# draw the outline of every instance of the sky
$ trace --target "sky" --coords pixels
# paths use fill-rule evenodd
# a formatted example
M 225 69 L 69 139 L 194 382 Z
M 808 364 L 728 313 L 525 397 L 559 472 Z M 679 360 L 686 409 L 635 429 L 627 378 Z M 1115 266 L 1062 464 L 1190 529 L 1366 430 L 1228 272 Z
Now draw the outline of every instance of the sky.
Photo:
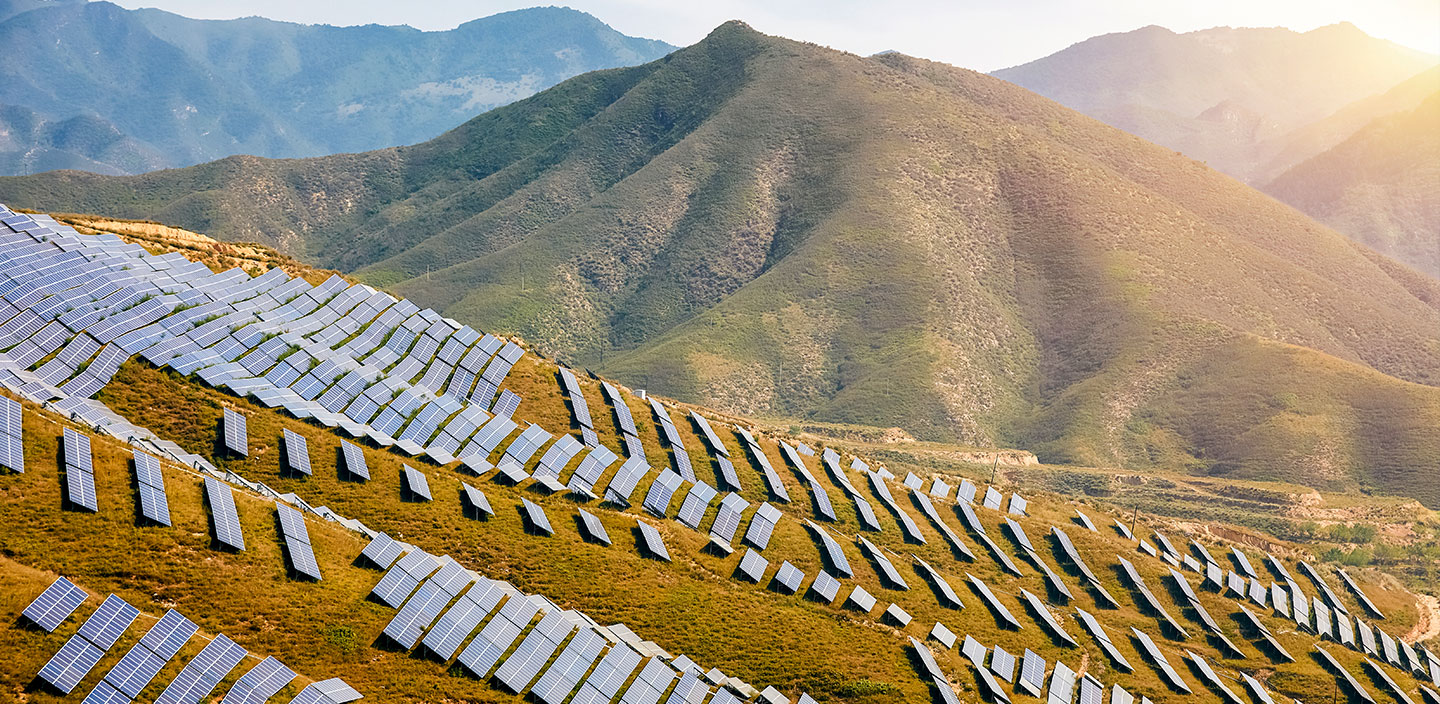
M 559 4 L 586 11 L 626 34 L 663 40 L 681 46 L 696 42 L 725 20 L 741 19 L 760 31 L 867 55 L 888 49 L 986 72 L 1040 58 L 1094 35 L 1127 31 L 1153 24 L 1182 32 L 1219 26 L 1248 27 L 1284 26 L 1299 32 L 1347 20 L 1369 34 L 1440 55 L 1440 0 L 1093 0 L 1085 3 L 1062 0 L 720 0 L 571 0 Z M 124 7 L 155 7 L 195 18 L 224 19 L 256 15 L 278 20 L 339 25 L 368 24 L 405 24 L 425 30 L 444 30 L 478 17 L 540 4 L 547 0 L 341 0 L 115 0 Z

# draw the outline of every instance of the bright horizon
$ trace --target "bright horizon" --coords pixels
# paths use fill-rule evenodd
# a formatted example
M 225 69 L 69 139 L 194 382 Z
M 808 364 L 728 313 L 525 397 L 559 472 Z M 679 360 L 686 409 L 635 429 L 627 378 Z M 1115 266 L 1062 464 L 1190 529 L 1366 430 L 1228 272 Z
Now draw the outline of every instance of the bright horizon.
M 1180 33 L 1219 27 L 1283 27 L 1300 32 L 1348 21 L 1367 33 L 1424 52 L 1440 55 L 1440 0 L 1378 0 L 1364 4 L 1335 0 L 1216 0 L 1206 3 L 1105 0 L 1087 7 L 1058 0 L 1018 0 L 1003 6 L 962 4 L 937 0 L 910 0 L 883 5 L 855 0 L 729 1 L 682 5 L 662 0 L 573 0 L 559 4 L 589 13 L 625 34 L 660 40 L 681 46 L 695 43 L 726 20 L 739 19 L 764 32 L 866 55 L 889 49 L 980 71 L 992 71 L 1041 58 L 1093 36 L 1158 25 Z M 126 8 L 152 7 L 200 19 L 228 19 L 251 16 L 311 24 L 352 25 L 362 24 L 407 25 L 424 30 L 445 30 L 484 16 L 545 4 L 544 0 L 482 0 L 475 2 L 448 0 L 396 3 L 389 0 L 350 0 L 343 4 L 278 0 L 116 0 Z

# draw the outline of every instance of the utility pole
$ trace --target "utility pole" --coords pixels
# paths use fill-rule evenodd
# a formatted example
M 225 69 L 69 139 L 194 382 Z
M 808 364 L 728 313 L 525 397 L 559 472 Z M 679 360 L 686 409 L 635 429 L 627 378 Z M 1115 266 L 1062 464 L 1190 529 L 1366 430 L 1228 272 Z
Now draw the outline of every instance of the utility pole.
M 998 462 L 999 454 L 997 450 L 994 460 L 992 464 L 992 473 L 990 479 L 988 483 L 993 484 L 998 468 Z
M 1136 504 L 1133 511 L 1132 515 L 1131 530 L 1131 534 L 1134 535 L 1135 527 L 1138 516 L 1138 504 Z

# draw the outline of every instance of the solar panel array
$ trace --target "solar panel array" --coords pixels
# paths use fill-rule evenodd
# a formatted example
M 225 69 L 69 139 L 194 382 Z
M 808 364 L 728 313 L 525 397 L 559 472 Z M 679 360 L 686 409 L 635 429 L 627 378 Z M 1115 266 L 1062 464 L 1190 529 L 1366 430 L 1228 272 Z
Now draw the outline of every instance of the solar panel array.
M 814 535 L 820 539 L 826 555 L 828 566 L 839 574 L 848 578 L 853 576 L 853 571 L 841 546 L 824 528 L 807 519 L 806 523 Z
M 1187 640 L 1190 635 L 1169 613 L 1151 591 L 1143 578 L 1130 562 L 1123 558 L 1119 558 L 1123 572 L 1131 584 L 1132 588 L 1141 595 L 1144 606 L 1153 614 L 1160 618 L 1163 624 Z
M 882 530 L 872 507 L 868 501 L 850 481 L 841 467 L 839 461 L 839 455 L 832 448 L 825 448 L 821 454 L 823 464 L 827 469 L 833 480 L 849 495 L 856 507 L 857 518 L 863 528 L 877 532 Z
M 513 653 L 505 659 L 495 673 L 494 677 L 513 692 L 524 693 L 559 647 L 577 628 L 576 618 L 571 613 L 555 610 L 546 614 L 540 621 L 525 637 Z
M 554 531 L 546 514 L 541 506 L 527 499 L 522 498 L 522 505 L 525 515 L 527 527 L 533 532 L 549 536 L 553 535 Z
M 1096 618 L 1087 611 L 1076 608 L 1077 618 L 1090 632 L 1114 664 L 1119 668 L 1127 672 L 1133 671 L 1133 667 L 1124 656 Z
M 621 465 L 604 490 L 604 494 L 607 501 L 624 506 L 628 506 L 639 480 L 649 473 L 651 467 L 640 457 L 632 455 Z
M 838 520 L 827 490 L 817 480 L 805 465 L 798 450 L 782 440 L 778 443 L 787 459 L 795 469 L 806 481 L 812 495 L 817 513 L 825 519 L 833 522 Z
M 14 472 L 21 473 L 25 472 L 22 430 L 22 408 L 19 402 L 6 397 L 0 397 L 0 466 Z
M 1044 688 L 1044 679 L 1047 663 L 1043 658 L 1033 651 L 1027 648 L 1022 661 L 1018 684 L 1021 688 L 1026 690 L 1033 697 L 1040 697 Z
M 482 578 L 460 596 L 439 618 L 425 635 L 422 642 L 425 648 L 447 662 L 454 655 L 464 641 L 496 608 L 506 596 L 514 593 L 507 583 Z
M 678 677 L 677 673 L 658 657 L 651 657 L 621 697 L 620 704 L 656 704 L 662 695 Z
M 903 510 L 893 497 L 883 476 L 877 472 L 867 472 L 872 487 L 875 492 L 897 518 L 908 541 L 926 545 L 927 541 L 918 526 L 907 512 Z M 910 487 L 911 491 L 919 491 L 918 487 Z
M 909 590 L 908 584 L 898 570 L 880 548 L 864 538 L 856 536 L 863 550 L 871 560 L 875 562 L 878 567 L 883 583 L 890 588 L 900 590 Z
M 759 550 L 764 550 L 768 545 L 774 530 L 781 516 L 781 512 L 769 503 L 762 503 L 753 516 L 744 536 L 743 541 Z
M 114 594 L 110 594 L 97 610 L 83 623 L 79 629 L 41 669 L 38 677 L 65 694 L 70 693 L 130 626 L 139 614 L 138 610 Z
M 31 622 L 48 632 L 52 632 L 72 614 L 88 598 L 88 594 L 61 575 L 22 611 L 22 615 Z
M 1018 631 L 1022 626 L 1009 610 L 996 596 L 985 583 L 973 575 L 967 573 L 967 577 L 999 620 L 999 625 Z
M 98 504 L 96 495 L 92 451 L 89 437 L 68 428 L 64 428 L 62 441 L 66 480 L 67 499 L 71 505 L 98 512 Z
M 360 699 L 362 695 L 339 678 L 332 678 L 310 684 L 291 700 L 290 704 L 343 704 Z
M 1021 594 L 1039 621 L 1051 634 L 1070 647 L 1079 647 L 1079 645 L 1054 616 L 1043 601 L 1026 589 L 1021 588 Z
M 689 527 L 698 530 L 709 505 L 719 493 L 705 482 L 695 482 L 687 493 L 676 516 L 676 520 Z M 665 512 L 663 505 L 658 511 L 652 510 L 653 513 L 663 516 Z
M 757 583 L 761 582 L 768 567 L 769 561 L 758 553 L 751 549 L 747 549 L 738 567 L 739 571 L 743 574 L 751 581 Z
M 1168 684 L 1177 690 L 1187 694 L 1191 694 L 1191 689 L 1161 651 L 1147 634 L 1137 629 L 1132 627 L 1131 631 L 1135 638 L 1141 643 L 1142 651 Z
M 964 609 L 964 604 L 949 583 L 940 572 L 918 556 L 912 555 L 912 557 L 925 573 L 927 578 L 938 592 L 937 596 L 942 606 L 955 609 Z
M 805 576 L 803 572 L 787 561 L 781 564 L 774 578 L 776 583 L 792 594 L 798 592 Z
M 422 581 L 441 567 L 440 560 L 419 549 L 412 549 L 391 566 L 370 593 L 388 606 L 397 607 L 416 590 Z
M 1186 650 L 1185 655 L 1196 667 L 1200 671 L 1203 678 L 1211 688 L 1220 693 L 1223 699 L 1231 704 L 1246 704 L 1246 702 L 1234 693 L 1220 678 L 1210 665 L 1208 661 L 1191 651 Z
M 156 699 L 155 704 L 197 704 L 209 696 L 226 676 L 248 655 L 248 651 L 221 633 L 213 639 L 179 673 Z
M 296 572 L 316 581 L 321 581 L 321 576 L 302 513 L 287 505 L 277 501 L 275 505 L 281 524 L 282 532 L 292 569 Z
M 475 580 L 474 576 L 452 559 L 445 558 L 440 569 L 426 579 L 409 599 L 402 606 L 383 630 L 384 635 L 406 650 L 413 648 L 424 630 L 431 626 L 455 597 Z
M 639 665 L 644 657 L 624 643 L 616 643 L 609 650 L 591 672 L 570 704 L 607 704 L 612 701 L 620 689 Z
M 136 449 L 133 453 L 133 465 L 135 470 L 140 497 L 142 516 L 161 525 L 170 526 L 171 522 L 163 475 L 158 458 Z
M 524 629 L 544 607 L 533 598 L 513 594 L 504 604 L 497 615 L 489 621 L 481 631 L 459 655 L 457 661 L 478 677 L 484 678 L 516 640 Z
M 1099 596 L 1099 600 L 1111 608 L 1119 608 L 1119 604 L 1105 587 L 1097 575 L 1084 560 L 1068 535 L 1058 527 L 1052 526 L 1052 533 L 1061 547 L 1063 552 L 1072 565 L 1082 573 L 1093 592 Z
M 223 698 L 220 704 L 262 704 L 277 693 L 297 677 L 297 674 L 273 657 L 268 657 L 240 677 Z
M 648 490 L 642 505 L 648 512 L 661 517 L 665 517 L 674 494 L 684 480 L 678 473 L 667 468 L 657 477 Z
M 216 540 L 223 545 L 241 551 L 246 549 L 233 496 L 233 491 L 230 486 L 216 479 L 208 477 L 205 479 L 206 495 L 212 518 L 212 525 Z
M 912 490 L 912 497 L 921 507 L 922 511 L 931 523 L 942 535 L 955 553 L 964 559 L 974 562 L 977 558 L 960 536 L 941 517 L 930 497 L 921 492 Z
M 139 640 L 105 676 L 97 688 L 98 693 L 106 685 L 124 694 L 123 702 L 138 697 L 142 691 L 198 630 L 198 626 L 174 610 L 170 610 Z
M 629 407 L 618 389 L 608 382 L 601 382 L 604 394 L 613 407 L 617 424 L 621 431 L 622 437 L 627 449 L 627 456 L 644 461 L 645 457 L 642 443 L 638 437 L 638 430 L 635 424 Z

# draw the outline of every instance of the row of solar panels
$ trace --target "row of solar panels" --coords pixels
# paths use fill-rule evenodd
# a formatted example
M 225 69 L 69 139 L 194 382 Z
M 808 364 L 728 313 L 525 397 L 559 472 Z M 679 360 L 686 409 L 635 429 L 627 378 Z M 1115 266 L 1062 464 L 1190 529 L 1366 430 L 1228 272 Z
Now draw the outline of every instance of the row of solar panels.
M 84 701 L 92 704 L 127 703 L 139 697 L 160 672 L 200 630 L 197 625 L 175 610 L 168 610 L 95 685 Z M 140 611 L 116 595 L 111 593 L 40 670 L 37 677 L 61 693 L 70 694 L 140 616 Z M 222 634 L 214 637 L 190 660 L 155 699 L 157 704 L 196 704 L 210 697 L 216 688 L 250 654 L 244 648 Z M 222 700 L 222 704 L 261 704 L 292 682 L 298 675 L 272 657 L 267 657 L 235 681 Z M 61 576 L 24 609 L 23 617 L 48 632 L 55 632 L 89 597 L 88 593 Z M 337 678 L 308 684 L 290 704 L 342 704 L 362 698 L 360 694 Z
M 7 385 L 38 401 L 92 394 L 107 382 L 122 361 L 136 352 L 152 361 L 256 397 L 271 406 L 283 405 L 292 413 L 419 454 L 447 416 L 471 401 L 489 400 L 524 350 L 474 331 L 363 286 L 350 287 L 336 277 L 315 288 L 276 269 L 253 279 L 238 270 L 214 274 L 127 248 L 102 246 L 102 240 L 57 227 L 0 232 L 6 246 L 0 253 L 0 340 L 12 341 L 1 361 Z M 503 392 L 493 411 L 512 414 L 519 397 Z M 58 349 L 52 360 L 34 373 L 25 368 Z M 401 429 L 410 412 L 423 404 L 428 411 Z M 355 400 L 355 418 L 343 415 Z M 482 380 L 471 390 L 465 377 Z
M 360 553 L 367 563 L 386 571 L 371 592 L 374 597 L 397 610 L 383 634 L 403 650 L 422 649 L 443 663 L 455 663 L 477 678 L 490 681 L 514 693 L 527 694 L 546 704 L 622 701 L 631 704 L 697 704 L 708 699 L 711 704 L 734 704 L 752 698 L 771 704 L 790 704 L 790 700 L 772 686 L 759 693 L 753 687 L 714 668 L 706 671 L 684 655 L 674 656 L 620 624 L 602 626 L 581 612 L 561 609 L 542 596 L 525 594 L 505 581 L 483 577 L 466 569 L 447 556 L 439 558 L 380 534 Z M 802 694 L 798 702 L 812 704 L 814 700 Z

